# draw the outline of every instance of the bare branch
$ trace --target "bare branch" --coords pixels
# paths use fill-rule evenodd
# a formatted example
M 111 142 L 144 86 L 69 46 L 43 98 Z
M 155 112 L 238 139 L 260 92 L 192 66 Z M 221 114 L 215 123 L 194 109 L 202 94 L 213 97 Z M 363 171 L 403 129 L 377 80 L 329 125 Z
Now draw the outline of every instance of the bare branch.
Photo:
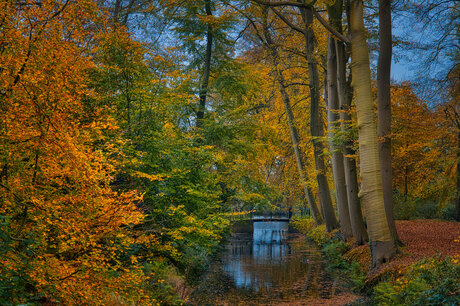
M 290 27 L 294 30 L 299 32 L 303 34 L 305 34 L 305 30 L 295 25 L 283 14 L 279 12 L 273 7 L 271 7 L 271 10 L 281 19 Z
M 351 42 L 349 37 L 345 36 L 344 35 L 340 33 L 335 29 L 325 20 L 323 18 L 312 6 L 311 8 L 313 13 L 320 23 L 330 32 L 340 40 L 348 44 Z
M 311 4 L 307 4 L 298 2 L 290 1 L 279 1 L 275 2 L 262 0 L 251 0 L 259 4 L 272 7 L 285 6 L 304 7 L 310 7 Z

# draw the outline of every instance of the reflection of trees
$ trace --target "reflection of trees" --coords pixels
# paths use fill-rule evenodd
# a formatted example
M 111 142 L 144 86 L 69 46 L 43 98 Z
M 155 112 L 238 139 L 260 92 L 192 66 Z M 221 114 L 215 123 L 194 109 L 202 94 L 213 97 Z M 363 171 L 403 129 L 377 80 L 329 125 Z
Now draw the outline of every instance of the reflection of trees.
M 228 250 L 227 256 L 224 260 L 224 270 L 234 277 L 235 282 L 238 287 L 254 291 L 265 294 L 269 289 L 271 296 L 276 295 L 282 295 L 285 297 L 294 293 L 297 295 L 304 291 L 311 295 L 313 291 L 317 291 L 320 268 L 318 261 L 319 256 L 316 250 L 308 251 L 309 247 L 305 242 L 299 239 L 289 243 L 284 242 L 274 243 L 253 242 L 249 240 L 243 241 L 233 241 Z

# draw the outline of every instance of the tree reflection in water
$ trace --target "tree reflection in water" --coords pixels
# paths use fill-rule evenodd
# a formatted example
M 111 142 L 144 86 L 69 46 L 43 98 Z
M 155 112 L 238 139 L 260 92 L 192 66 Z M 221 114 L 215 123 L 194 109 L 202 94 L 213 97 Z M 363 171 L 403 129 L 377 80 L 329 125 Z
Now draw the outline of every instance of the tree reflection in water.
M 322 295 L 324 278 L 325 274 L 322 270 L 319 252 L 315 247 L 307 243 L 304 237 L 291 231 L 287 222 L 274 221 L 270 222 L 262 222 L 258 221 L 243 229 L 237 228 L 230 241 L 226 247 L 219 261 L 199 286 L 193 298 L 195 305 L 232 305 L 247 302 L 254 303 L 277 300 L 285 301 L 291 298 L 312 297 Z

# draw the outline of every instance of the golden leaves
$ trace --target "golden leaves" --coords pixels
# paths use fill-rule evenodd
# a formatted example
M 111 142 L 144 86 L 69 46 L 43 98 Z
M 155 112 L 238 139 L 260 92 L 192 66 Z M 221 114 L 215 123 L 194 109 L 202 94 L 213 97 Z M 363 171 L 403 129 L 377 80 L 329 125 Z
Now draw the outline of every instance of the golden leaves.
M 42 1 L 40 5 L 32 4 L 26 8 L 17 8 L 15 2 L 7 1 L 0 2 L 0 14 L 4 21 L 0 35 L 4 49 L 0 54 L 0 108 L 0 169 L 7 169 L 7 175 L 1 178 L 0 201 L 3 215 L 11 217 L 0 230 L 12 233 L 10 247 L 6 249 L 0 272 L 7 276 L 16 271 L 21 271 L 22 277 L 30 279 L 30 285 L 40 294 L 58 299 L 60 303 L 71 304 L 83 302 L 93 304 L 111 304 L 107 291 L 127 296 L 133 285 L 141 283 L 145 277 L 135 258 L 129 258 L 131 266 L 128 270 L 121 258 L 121 252 L 137 241 L 127 229 L 145 218 L 135 204 L 140 198 L 135 192 L 123 193 L 114 192 L 109 186 L 112 167 L 106 163 L 104 156 L 90 147 L 96 139 L 102 139 L 102 130 L 115 130 L 116 124 L 99 109 L 95 110 L 95 119 L 86 113 L 86 99 L 94 94 L 88 87 L 88 69 L 95 65 L 86 54 L 89 38 L 94 37 L 94 25 L 101 20 L 94 1 L 71 1 L 64 7 L 60 1 Z M 141 300 L 149 301 L 143 294 L 132 293 Z M 26 240 L 29 245 L 26 253 L 22 246 Z

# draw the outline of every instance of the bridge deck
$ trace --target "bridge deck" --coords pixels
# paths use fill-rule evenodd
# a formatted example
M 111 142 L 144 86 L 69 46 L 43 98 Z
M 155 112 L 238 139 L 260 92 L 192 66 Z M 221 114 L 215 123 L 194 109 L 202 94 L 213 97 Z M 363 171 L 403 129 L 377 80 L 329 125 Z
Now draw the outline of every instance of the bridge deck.
M 271 218 L 252 218 L 251 220 L 254 222 L 268 222 L 272 221 L 283 222 L 289 222 L 290 220 L 289 218 L 285 217 L 273 217 Z

